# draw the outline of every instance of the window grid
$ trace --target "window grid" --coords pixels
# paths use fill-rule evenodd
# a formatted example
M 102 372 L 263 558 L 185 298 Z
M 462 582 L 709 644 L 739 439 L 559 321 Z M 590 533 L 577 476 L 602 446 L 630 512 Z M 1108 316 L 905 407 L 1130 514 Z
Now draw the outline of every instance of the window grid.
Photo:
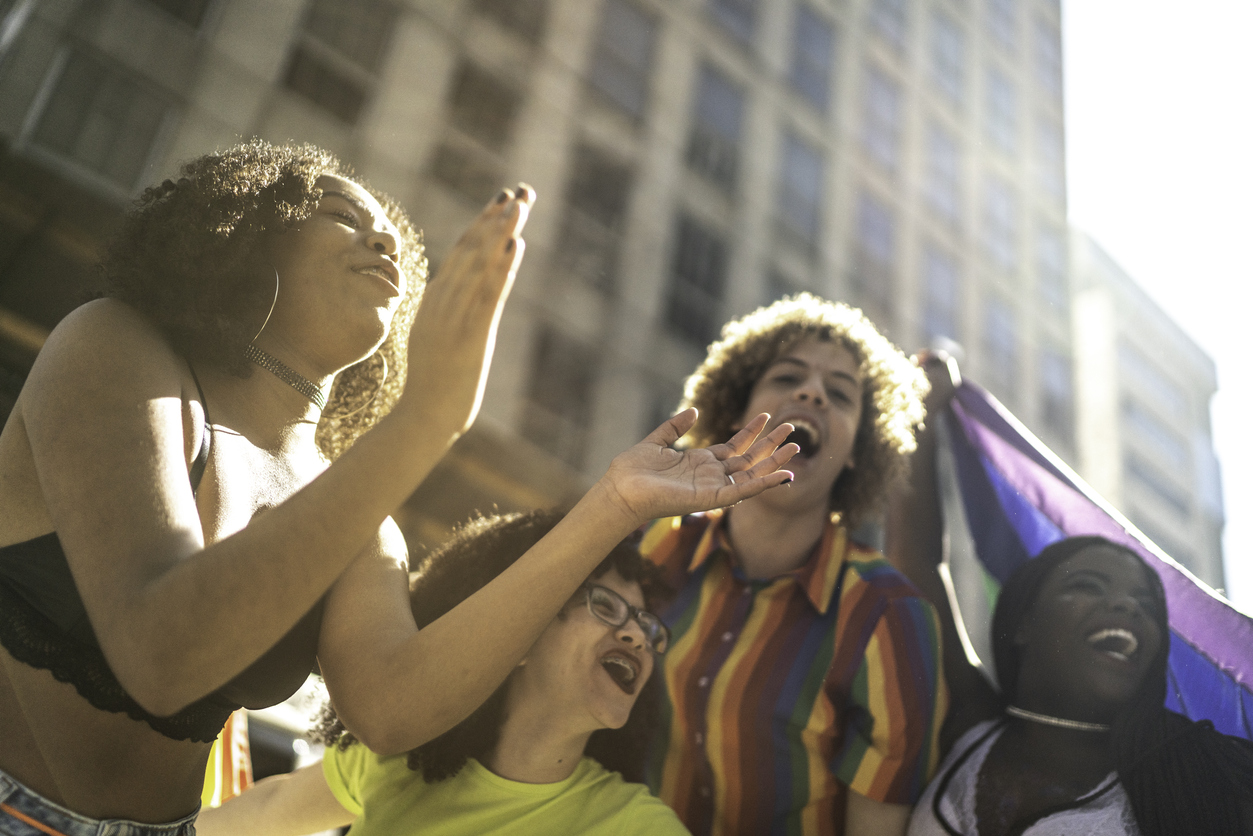
M 786 133 L 784 137 L 779 181 L 778 216 L 780 223 L 789 233 L 798 238 L 808 247 L 813 247 L 818 237 L 824 181 L 824 168 L 821 153 L 792 133 Z
M 870 10 L 870 25 L 896 52 L 903 52 L 905 47 L 906 23 L 906 0 L 872 0 Z
M 1017 317 L 1011 304 L 1003 298 L 992 296 L 986 302 L 984 323 L 984 353 L 989 382 L 994 391 L 1004 399 L 1011 400 L 1016 393 L 1018 357 Z
M 989 67 L 987 73 L 987 95 L 986 134 L 996 147 L 1007 154 L 1012 154 L 1016 146 L 1017 120 L 1017 91 L 1012 81 L 996 67 Z
M 1009 185 L 995 176 L 990 176 L 985 184 L 984 207 L 984 249 L 994 264 L 1008 272 L 1013 270 L 1017 263 L 1017 211 L 1015 195 Z
M 727 262 L 727 247 L 722 238 L 688 215 L 681 215 L 678 221 L 670 290 L 665 318 L 667 324 L 680 336 L 695 344 L 703 347 L 713 340 L 721 323 L 720 305 L 724 287 Z
M 541 39 L 547 24 L 548 12 L 548 0 L 475 0 L 475 11 L 479 14 L 493 19 L 503 27 L 514 32 L 531 43 L 538 43 Z
M 599 364 L 594 347 L 571 338 L 546 326 L 540 332 L 536 345 L 528 394 L 522 417 L 522 434 L 576 469 L 582 465 L 591 422 L 592 400 Z
M 988 30 L 995 42 L 1010 53 L 1017 52 L 1018 0 L 986 0 L 986 19 Z
M 556 258 L 559 266 L 587 283 L 604 291 L 613 290 L 620 240 L 634 178 L 632 168 L 591 145 L 581 145 L 576 149 L 566 190 L 566 205 L 560 246 Z
M 1045 225 L 1041 224 L 1036 231 L 1036 259 L 1038 296 L 1042 302 L 1055 312 L 1063 314 L 1069 310 L 1069 295 L 1067 285 L 1067 257 L 1065 240 L 1061 232 Z
M 960 226 L 961 202 L 961 154 L 956 139 L 937 124 L 933 123 L 928 126 L 927 140 L 926 197 L 931 209 L 948 224 L 955 227 Z
M 1039 367 L 1042 402 L 1042 417 L 1044 425 L 1055 435 L 1063 439 L 1069 444 L 1073 443 L 1074 418 L 1073 413 L 1073 378 L 1070 358 L 1057 348 L 1045 347 L 1041 350 Z
M 744 101 L 744 93 L 720 72 L 706 64 L 702 69 L 699 81 L 694 124 L 688 146 L 687 161 L 691 168 L 729 191 L 735 187 L 738 174 L 739 148 L 742 128 Z
M 945 13 L 936 10 L 932 18 L 931 41 L 931 78 L 940 91 L 953 103 L 959 105 L 964 101 L 965 59 L 966 42 L 964 33 L 958 23 Z
M 751 43 L 755 30 L 757 18 L 757 0 L 709 0 L 709 10 L 712 16 L 736 38 L 746 44 Z
M 656 21 L 630 0 L 607 0 L 589 74 L 590 82 L 628 115 L 638 118 L 643 115 L 647 103 L 652 67 L 652 57 L 656 35 Z
M 797 5 L 794 31 L 792 61 L 789 75 L 792 86 L 820 112 L 826 112 L 829 106 L 831 74 L 834 62 L 835 36 L 833 25 L 811 9 L 806 3 L 802 2 Z
M 1063 64 L 1060 32 L 1047 20 L 1037 17 L 1033 27 L 1033 46 L 1035 73 L 1036 80 L 1041 87 L 1055 97 L 1060 98 L 1063 92 Z
M 859 197 L 857 227 L 857 242 L 853 283 L 862 303 L 872 305 L 878 313 L 889 313 L 893 297 L 893 280 L 896 242 L 895 219 L 891 209 L 868 193 L 863 192 Z
M 399 14 L 399 9 L 392 0 L 367 0 L 351 5 L 335 0 L 313 0 L 309 7 L 287 67 L 284 82 L 287 88 L 322 108 L 344 123 L 351 125 L 358 121 L 373 88 Z
M 901 93 L 898 85 L 877 68 L 870 65 L 867 69 L 865 93 L 863 127 L 863 143 L 871 159 L 888 171 L 895 172 L 898 164 L 899 143 L 901 124 Z
M 957 319 L 960 293 L 958 268 L 954 259 L 934 246 L 928 246 L 924 252 L 923 271 L 923 282 L 925 289 L 924 328 L 927 343 L 933 345 L 942 338 L 959 340 Z

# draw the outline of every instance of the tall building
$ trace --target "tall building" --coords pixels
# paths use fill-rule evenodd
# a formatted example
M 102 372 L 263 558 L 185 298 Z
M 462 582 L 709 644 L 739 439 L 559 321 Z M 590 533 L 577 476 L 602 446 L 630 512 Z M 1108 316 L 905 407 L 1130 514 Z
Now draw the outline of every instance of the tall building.
M 1090 484 L 1158 545 L 1210 586 L 1220 589 L 1224 586 L 1221 540 L 1223 518 L 1220 474 L 1212 439 L 1209 405 L 1217 387 L 1214 363 L 1092 238 L 1075 229 L 1071 236 L 1078 394 L 1077 433 L 1080 469 Z
M 952 340 L 964 346 L 965 367 L 1065 457 L 1073 457 L 1073 403 L 1066 256 L 1060 30 L 1056 0 L 216 0 L 0 0 L 0 132 L 6 143 L 0 203 L 0 366 L 18 383 L 39 338 L 72 304 L 69 291 L 92 285 L 89 265 L 126 200 L 145 185 L 174 174 L 177 162 L 252 135 L 328 146 L 410 208 L 436 264 L 481 204 L 503 183 L 525 178 L 541 198 L 527 231 L 528 254 L 502 327 L 482 419 L 399 520 L 413 541 L 432 541 L 473 508 L 520 507 L 566 499 L 669 413 L 721 322 L 802 288 L 860 306 L 906 350 Z

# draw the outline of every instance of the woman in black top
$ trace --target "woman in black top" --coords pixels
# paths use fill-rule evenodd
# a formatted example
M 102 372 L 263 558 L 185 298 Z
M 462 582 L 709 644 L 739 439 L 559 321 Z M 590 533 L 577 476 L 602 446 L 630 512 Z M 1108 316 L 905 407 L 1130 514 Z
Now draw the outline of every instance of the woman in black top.
M 501 310 L 524 249 L 519 235 L 535 197 L 526 185 L 500 192 L 448 254 L 422 300 L 426 260 L 403 211 L 356 181 L 325 151 L 252 143 L 188 163 L 181 178 L 146 191 L 104 263 L 112 292 L 70 314 L 49 336 L 0 439 L 0 825 L 79 833 L 102 818 L 175 823 L 142 832 L 190 833 L 211 741 L 231 707 L 272 705 L 297 687 L 317 659 L 340 715 L 358 738 L 381 753 L 405 751 L 443 732 L 492 692 L 606 551 L 648 518 L 734 502 L 784 480 L 778 431 L 750 448 L 757 421 L 728 445 L 680 454 L 668 446 L 693 420 L 681 414 L 622 456 L 555 531 L 495 581 L 419 634 L 408 609 L 405 543 L 387 515 L 407 497 L 472 421 L 480 403 Z

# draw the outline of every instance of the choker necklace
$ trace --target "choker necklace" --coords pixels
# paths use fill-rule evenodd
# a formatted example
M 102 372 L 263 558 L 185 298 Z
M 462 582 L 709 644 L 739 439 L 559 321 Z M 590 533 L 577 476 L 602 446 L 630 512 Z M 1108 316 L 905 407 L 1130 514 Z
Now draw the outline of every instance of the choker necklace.
M 250 343 L 245 349 L 244 354 L 245 358 L 268 371 L 287 384 L 311 401 L 320 409 L 325 408 L 326 402 L 325 395 L 318 386 L 271 355 Z
M 1036 713 L 1018 707 L 1010 704 L 1006 709 L 1006 713 L 1013 717 L 1038 723 L 1066 729 L 1091 732 L 1107 732 L 1111 730 L 1111 725 L 1065 719 Z

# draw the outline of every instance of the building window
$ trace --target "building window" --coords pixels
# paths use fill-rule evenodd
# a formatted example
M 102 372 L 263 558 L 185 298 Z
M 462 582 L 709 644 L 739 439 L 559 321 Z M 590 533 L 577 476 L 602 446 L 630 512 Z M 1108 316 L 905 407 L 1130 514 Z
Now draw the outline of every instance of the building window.
M 1067 256 L 1065 239 L 1060 231 L 1041 224 L 1037 230 L 1036 248 L 1037 287 L 1040 300 L 1055 312 L 1063 314 L 1069 310 L 1069 297 L 1067 277 Z
M 703 347 L 716 337 L 721 322 L 719 310 L 723 292 L 728 258 L 726 245 L 720 237 L 689 216 L 683 215 L 678 220 L 675 249 L 666 317 L 666 322 L 677 334 L 691 342 Z
M 834 26 L 803 2 L 798 4 L 795 21 L 790 79 L 792 86 L 820 112 L 825 112 L 829 106 L 831 74 L 834 62 L 835 38 Z
M 1145 407 L 1132 398 L 1126 397 L 1122 404 L 1122 417 L 1125 425 L 1140 442 L 1153 450 L 1176 471 L 1186 470 L 1192 462 L 1186 439 L 1164 423 Z
M 1039 371 L 1040 377 L 1043 425 L 1055 436 L 1064 440 L 1069 445 L 1073 445 L 1073 381 L 1071 363 L 1069 357 L 1054 348 L 1045 347 L 1041 350 Z
M 357 122 L 373 87 L 398 16 L 398 9 L 391 0 L 363 0 L 350 4 L 337 0 L 313 0 L 309 7 L 289 62 L 284 82 L 287 88 L 316 104 L 349 126 Z
M 1017 92 L 1011 80 L 994 67 L 989 67 L 987 74 L 987 93 L 986 134 L 996 147 L 1008 154 L 1013 154 L 1016 143 L 1017 115 Z
M 548 0 L 476 0 L 473 7 L 478 14 L 493 19 L 503 27 L 516 33 L 531 43 L 538 43 L 541 39 L 546 25 L 548 13 Z
M 594 286 L 607 291 L 613 289 L 619 245 L 634 177 L 631 167 L 614 159 L 594 146 L 582 145 L 576 150 L 566 190 L 566 207 L 560 246 L 556 254 L 559 265 Z
M 930 42 L 931 56 L 931 76 L 934 83 L 943 94 L 955 104 L 960 105 L 964 99 L 965 61 L 966 40 L 964 32 L 956 21 L 943 12 L 936 11 L 933 16 Z
M 994 40 L 1005 49 L 1012 53 L 1017 51 L 1018 0 L 986 0 L 986 10 L 988 30 Z
M 928 204 L 937 215 L 950 225 L 955 227 L 960 225 L 961 207 L 961 156 L 957 140 L 937 124 L 933 123 L 928 126 L 925 194 Z
M 887 171 L 895 172 L 898 161 L 898 151 L 901 123 L 901 93 L 898 85 L 877 68 L 871 66 L 867 68 L 862 139 L 869 156 Z
M 935 345 L 941 338 L 958 341 L 959 277 L 957 265 L 954 259 L 946 253 L 933 246 L 929 246 L 924 250 L 923 271 L 923 283 L 925 290 L 924 327 L 926 340 L 929 345 Z
M 510 138 L 517 113 L 520 108 L 520 96 L 513 87 L 473 63 L 466 61 L 461 64 L 454 77 L 449 98 L 450 120 L 458 129 L 496 151 L 503 150 Z
M 983 239 L 984 249 L 994 264 L 1007 272 L 1014 270 L 1017 264 L 1017 233 L 1018 223 L 1015 196 L 1009 184 L 990 174 L 985 185 L 984 202 L 984 230 Z
M 857 218 L 857 238 L 853 276 L 853 285 L 860 303 L 873 308 L 876 314 L 885 315 L 890 312 L 893 298 L 895 251 L 895 219 L 891 209 L 864 191 L 859 198 Z
M 1132 453 L 1126 453 L 1124 463 L 1124 469 L 1129 481 L 1134 483 L 1182 517 L 1187 518 L 1190 512 L 1190 502 L 1186 491 L 1179 487 L 1166 475 L 1140 457 Z
M 128 191 L 135 187 L 145 167 L 163 122 L 171 108 L 165 97 L 122 69 L 83 52 L 73 51 L 68 54 L 30 137 L 32 145 L 48 150 L 112 184 Z
M 630 116 L 638 118 L 643 115 L 647 101 L 657 23 L 631 0 L 607 0 L 589 74 L 591 83 Z
M 438 145 L 431 159 L 429 171 L 433 178 L 459 193 L 473 205 L 481 205 L 500 189 L 504 176 L 504 171 L 498 158 L 475 144 L 457 137 L 448 137 Z
M 1117 351 L 1119 374 L 1127 383 L 1143 392 L 1164 413 L 1176 419 L 1187 419 L 1187 400 L 1184 390 L 1164 375 L 1156 365 L 1137 349 L 1125 342 L 1120 341 Z
M 1060 202 L 1065 198 L 1064 144 L 1061 126 L 1048 117 L 1040 114 L 1036 127 L 1036 151 L 1037 181 L 1041 191 Z
M 545 327 L 539 333 L 533 361 L 527 401 L 523 411 L 522 424 L 523 435 L 575 468 L 580 467 L 584 456 L 591 418 L 593 393 L 598 374 L 598 360 L 594 347 L 571 338 L 553 329 Z
M 707 64 L 700 74 L 694 124 L 688 146 L 687 160 L 690 167 L 727 190 L 733 189 L 736 183 L 744 104 L 744 93 L 721 73 Z
M 788 133 L 784 137 L 780 170 L 778 200 L 778 218 L 780 225 L 788 235 L 797 239 L 808 248 L 815 247 L 818 237 L 822 196 L 824 192 L 824 166 L 820 153 L 795 135 Z
M 179 20 L 194 28 L 198 28 L 202 21 L 211 0 L 149 0 L 149 2 Z
M 709 0 L 709 10 L 711 14 L 722 26 L 739 40 L 745 43 L 751 43 L 756 25 L 757 11 L 757 0 Z
M 1018 376 L 1018 357 L 1017 318 L 1012 306 L 1007 300 L 994 296 L 987 300 L 984 319 L 984 351 L 989 387 L 1004 400 L 1011 401 L 1015 395 Z
M 1058 99 L 1063 95 L 1063 65 L 1060 33 L 1050 22 L 1042 18 L 1035 18 L 1033 30 L 1033 54 L 1036 80 L 1042 88 Z
M 871 0 L 870 13 L 870 27 L 898 52 L 903 52 L 905 47 L 906 25 L 906 0 Z

